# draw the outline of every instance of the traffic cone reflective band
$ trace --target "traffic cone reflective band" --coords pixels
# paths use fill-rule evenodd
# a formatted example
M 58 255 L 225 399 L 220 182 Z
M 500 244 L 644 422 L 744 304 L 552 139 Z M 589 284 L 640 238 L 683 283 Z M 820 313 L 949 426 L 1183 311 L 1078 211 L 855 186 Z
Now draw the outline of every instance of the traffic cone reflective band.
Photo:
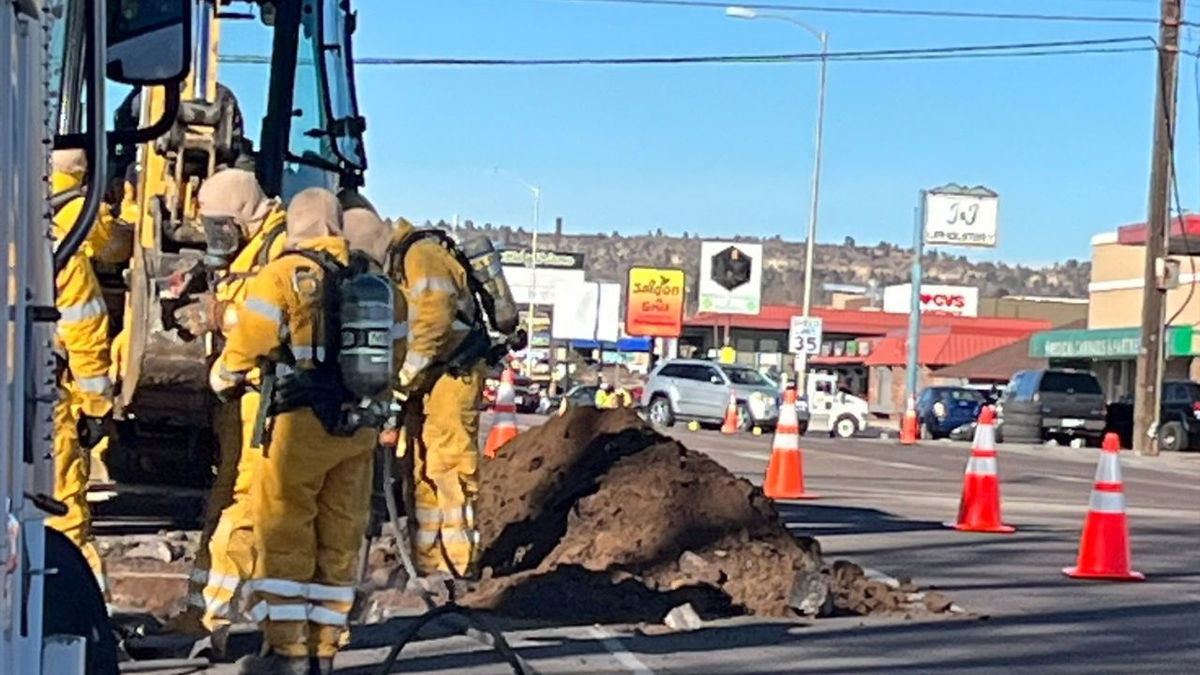
M 805 492 L 802 452 L 799 445 L 799 425 L 796 410 L 796 390 L 788 388 L 785 392 L 774 439 L 772 452 L 763 485 L 763 494 L 774 499 L 817 499 L 819 495 Z
M 957 522 L 948 522 L 945 526 L 964 531 L 1010 533 L 1016 531 L 1014 527 L 1003 524 L 1001 520 L 1001 502 L 997 469 L 994 422 L 996 418 L 990 406 L 985 406 L 978 419 L 971 453 L 965 472 Z
M 1076 566 L 1062 569 L 1065 575 L 1076 578 L 1139 581 L 1146 579 L 1144 575 L 1131 569 L 1131 552 L 1119 455 L 1119 440 L 1116 434 L 1110 433 L 1105 436 L 1095 476 L 1095 484 L 1090 496 L 1089 510 L 1084 523 Z
M 723 423 L 720 430 L 724 434 L 736 434 L 739 430 L 736 396 L 731 392 Z
M 900 433 L 900 443 L 903 445 L 911 445 L 916 443 L 918 439 L 918 429 L 917 416 L 915 406 L 915 401 L 910 398 L 902 422 Z
M 498 389 L 493 410 L 493 423 L 485 445 L 484 456 L 490 459 L 496 457 L 499 449 L 508 442 L 518 435 L 515 401 L 515 390 L 513 384 L 513 377 L 511 369 L 504 369 L 502 376 L 501 383 Z

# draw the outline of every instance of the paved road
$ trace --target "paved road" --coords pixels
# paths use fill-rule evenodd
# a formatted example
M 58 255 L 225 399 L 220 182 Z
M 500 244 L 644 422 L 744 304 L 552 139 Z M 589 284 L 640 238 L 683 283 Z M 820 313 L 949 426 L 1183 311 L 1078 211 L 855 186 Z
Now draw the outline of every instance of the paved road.
M 794 531 L 818 536 L 828 559 L 843 557 L 896 576 L 911 576 L 922 586 L 939 588 L 976 616 L 970 619 L 925 620 L 836 618 L 805 624 L 742 619 L 719 622 L 694 633 L 645 638 L 622 626 L 507 629 L 513 647 L 542 673 L 989 672 L 1193 672 L 1200 661 L 1200 454 L 1156 458 L 1123 457 L 1135 566 L 1150 578 L 1139 584 L 1081 582 L 1063 577 L 1059 569 L 1073 562 L 1096 459 L 1095 450 L 1002 446 L 999 460 L 1006 520 L 1019 528 L 1014 535 L 966 534 L 943 528 L 941 522 L 955 515 L 967 445 L 941 442 L 903 449 L 893 441 L 805 438 L 806 487 L 824 496 L 820 501 L 780 503 L 780 510 Z M 406 649 L 398 672 L 452 673 L 508 673 L 493 654 L 464 636 L 424 640 Z M 770 438 L 674 430 L 672 434 L 751 480 L 760 481 L 769 455 Z M 339 673 L 373 673 L 401 624 L 358 630 L 354 648 L 339 658 Z

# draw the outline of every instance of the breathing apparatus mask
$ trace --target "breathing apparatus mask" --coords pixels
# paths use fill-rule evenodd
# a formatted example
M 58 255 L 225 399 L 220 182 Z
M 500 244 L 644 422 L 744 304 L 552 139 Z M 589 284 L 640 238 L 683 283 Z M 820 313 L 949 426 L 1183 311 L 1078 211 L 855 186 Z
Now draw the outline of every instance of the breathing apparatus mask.
M 200 215 L 205 236 L 206 247 L 204 258 L 204 264 L 211 269 L 218 269 L 226 267 L 231 263 L 241 248 L 243 241 L 243 233 L 240 225 L 234 216 L 228 215 L 216 216 Z

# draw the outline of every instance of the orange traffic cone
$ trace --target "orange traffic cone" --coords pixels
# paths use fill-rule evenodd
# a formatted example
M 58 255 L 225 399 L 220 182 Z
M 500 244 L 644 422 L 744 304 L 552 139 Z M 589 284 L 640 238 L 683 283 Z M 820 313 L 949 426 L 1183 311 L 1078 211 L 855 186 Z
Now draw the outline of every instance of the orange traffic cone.
M 499 449 L 508 442 L 518 435 L 515 401 L 515 390 L 513 384 L 513 375 L 511 369 L 504 369 L 502 379 L 496 395 L 496 401 L 493 407 L 493 423 L 485 445 L 484 456 L 490 459 L 495 458 Z
M 985 406 L 978 419 L 970 457 L 965 472 L 957 522 L 946 522 L 945 526 L 964 531 L 1003 533 L 1015 532 L 1015 527 L 1003 524 L 1001 518 L 1001 502 L 997 472 L 995 437 L 995 417 L 991 406 Z
M 720 429 L 721 433 L 726 434 L 736 434 L 739 430 L 737 403 L 735 395 L 731 392 L 723 423 Z
M 1076 578 L 1101 579 L 1125 581 L 1143 581 L 1144 575 L 1131 569 L 1131 552 L 1119 456 L 1120 443 L 1117 434 L 1109 433 L 1105 437 L 1096 472 L 1089 508 L 1082 531 L 1076 566 L 1062 569 L 1065 575 Z
M 763 494 L 774 499 L 817 499 L 819 495 L 805 492 L 802 451 L 799 446 L 799 425 L 796 410 L 796 390 L 788 387 L 785 391 L 772 448 L 772 452 L 763 485 Z
M 910 399 L 907 406 L 902 422 L 900 433 L 900 443 L 903 445 L 911 445 L 917 443 L 918 437 L 918 424 L 914 401 Z

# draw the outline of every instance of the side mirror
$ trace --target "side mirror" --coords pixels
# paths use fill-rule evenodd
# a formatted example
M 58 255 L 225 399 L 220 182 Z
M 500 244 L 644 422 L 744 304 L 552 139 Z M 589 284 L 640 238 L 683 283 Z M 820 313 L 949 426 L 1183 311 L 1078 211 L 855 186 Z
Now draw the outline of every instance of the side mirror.
M 107 0 L 106 5 L 106 74 L 108 79 L 116 82 L 141 86 L 173 84 L 182 80 L 188 72 L 191 55 L 191 3 L 187 0 L 161 0 L 157 2 L 130 2 L 126 0 Z
M 711 375 L 709 379 L 710 383 L 718 385 L 724 384 L 723 380 L 719 376 L 715 375 Z

